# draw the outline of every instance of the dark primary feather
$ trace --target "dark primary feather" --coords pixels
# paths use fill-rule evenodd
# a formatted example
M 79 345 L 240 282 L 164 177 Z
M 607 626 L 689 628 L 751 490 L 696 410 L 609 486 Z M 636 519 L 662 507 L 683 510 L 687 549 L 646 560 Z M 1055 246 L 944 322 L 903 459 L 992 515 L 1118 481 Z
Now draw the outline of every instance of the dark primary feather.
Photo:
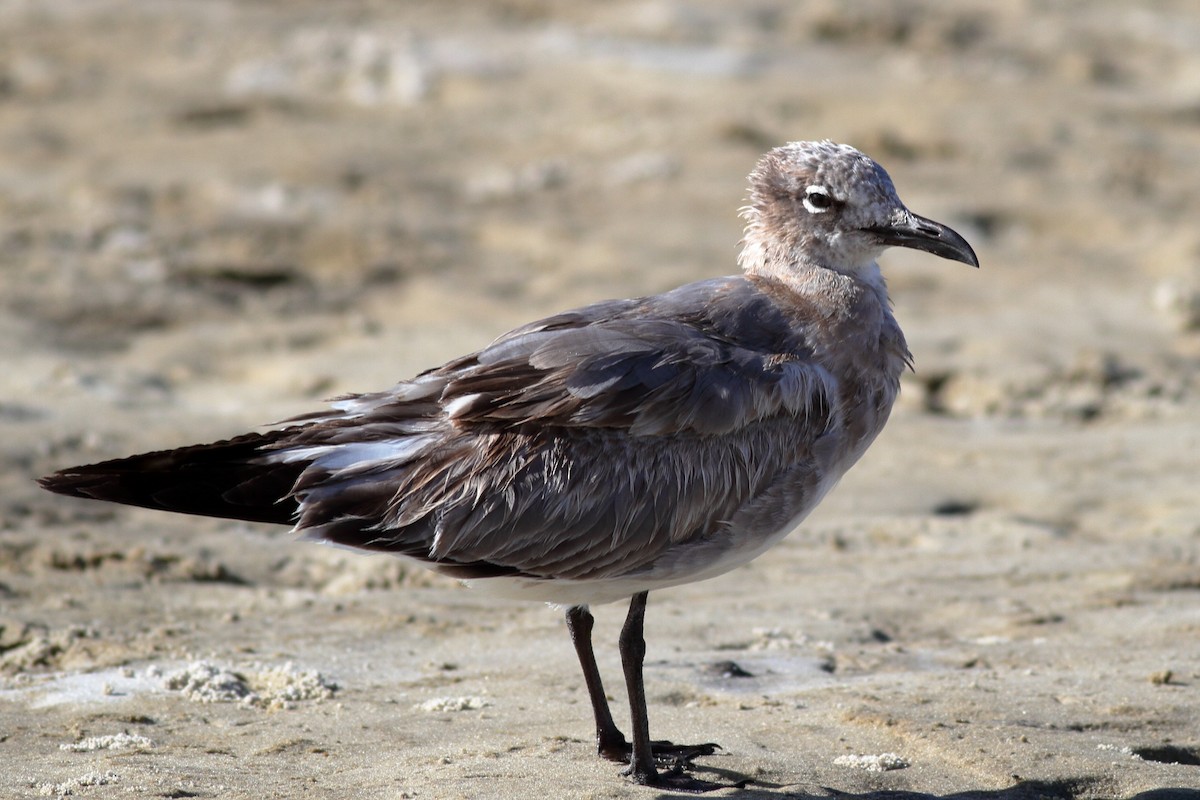
M 159 510 L 259 522 L 291 524 L 298 507 L 298 501 L 288 493 L 304 467 L 299 464 L 279 464 L 264 466 L 260 461 L 262 449 L 285 437 L 289 431 L 281 430 L 263 434 L 251 433 L 230 440 L 142 454 L 95 464 L 69 468 L 40 479 L 39 483 L 48 490 L 75 497 L 103 500 Z
M 465 578 L 502 574 L 585 579 L 624 574 L 647 568 L 672 545 L 693 541 L 718 549 L 737 515 L 759 513 L 747 503 L 788 475 L 801 493 L 824 477 L 815 442 L 832 420 L 837 381 L 809 359 L 811 352 L 766 281 L 737 277 L 700 282 L 655 297 L 602 303 L 558 315 L 512 331 L 484 349 L 381 393 L 345 398 L 327 413 L 311 415 L 280 431 L 64 471 L 44 482 L 55 491 L 171 510 L 272 522 L 297 522 L 297 529 L 329 542 L 414 556 Z M 799 502 L 775 502 L 781 514 Z

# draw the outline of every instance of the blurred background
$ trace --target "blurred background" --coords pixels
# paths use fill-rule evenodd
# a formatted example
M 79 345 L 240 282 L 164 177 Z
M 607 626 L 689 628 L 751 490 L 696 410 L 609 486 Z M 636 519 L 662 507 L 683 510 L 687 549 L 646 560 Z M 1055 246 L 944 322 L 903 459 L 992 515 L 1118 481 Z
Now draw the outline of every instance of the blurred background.
M 608 297 L 644 295 L 735 270 L 746 175 L 762 152 L 790 140 L 828 138 L 855 145 L 884 164 L 912 210 L 954 226 L 976 246 L 980 271 L 906 250 L 886 253 L 882 263 L 916 363 L 888 432 L 813 521 L 820 535 L 793 537 L 811 558 L 875 553 L 893 568 L 913 550 L 912 587 L 884 594 L 912 606 L 902 620 L 863 599 L 841 599 L 914 649 L 924 634 L 1031 641 L 1051 626 L 1081 649 L 1045 673 L 1106 659 L 1105 638 L 1082 622 L 1139 606 L 1178 617 L 1105 619 L 1152 638 L 1127 645 L 1147 658 L 1129 669 L 1140 687 L 1151 670 L 1195 676 L 1200 542 L 1200 121 L 1200 9 L 1193 0 L 831 1 L 514 0 L 439 2 L 0 0 L 0 595 L 11 615 L 0 622 L 0 672 L 124 664 L 154 649 L 122 626 L 133 610 L 103 594 L 123 582 L 165 579 L 178 597 L 245 597 L 244 585 L 348 591 L 400 582 L 398 566 L 378 567 L 348 588 L 343 554 L 219 534 L 229 523 L 182 521 L 67 501 L 39 492 L 32 477 L 71 464 L 231 435 L 303 411 L 338 393 L 375 390 L 468 351 L 531 318 Z M 948 590 L 958 602 L 940 616 L 917 602 L 933 575 L 977 576 Z M 1037 602 L 1002 575 L 1036 568 L 1066 582 Z M 63 633 L 107 601 L 106 651 Z M 1187 714 L 1161 694 L 1143 703 L 1143 721 L 1174 719 L 1185 732 Z M 893 539 L 855 522 L 884 515 L 919 532 Z M 829 620 L 804 623 L 830 642 L 859 642 Z M 61 634 L 58 650 L 32 658 L 28 643 Z M 986 598 L 1007 590 L 1012 606 L 998 609 Z M 1002 765 L 989 774 L 982 786 L 1008 781 Z M 205 617 L 180 626 L 202 637 Z M 136 607 L 152 617 L 162 596 Z
M 0 292 L 5 360 L 2 425 L 22 428 L 51 419 L 66 436 L 122 430 L 121 409 L 135 404 L 140 421 L 174 408 L 185 385 L 206 412 L 263 424 L 301 401 L 385 384 L 473 347 L 528 317 L 606 297 L 638 295 L 734 270 L 745 176 L 763 150 L 793 139 L 829 138 L 854 144 L 886 165 L 911 208 L 959 227 L 976 245 L 985 268 L 978 274 L 911 253 L 889 253 L 885 267 L 920 369 L 909 399 L 948 414 L 1088 418 L 1169 405 L 1193 389 L 1199 327 L 1200 15 L 1189 2 L 817 2 L 419 3 L 9 2 L 0 3 Z

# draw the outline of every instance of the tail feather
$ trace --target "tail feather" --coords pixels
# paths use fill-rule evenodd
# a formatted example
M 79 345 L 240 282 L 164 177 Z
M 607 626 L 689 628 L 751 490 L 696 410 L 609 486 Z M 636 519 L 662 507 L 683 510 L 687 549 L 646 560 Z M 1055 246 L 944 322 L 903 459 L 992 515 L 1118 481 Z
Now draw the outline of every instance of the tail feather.
M 229 440 L 137 455 L 95 464 L 68 468 L 40 479 L 40 486 L 56 493 L 174 512 L 266 523 L 292 524 L 299 506 L 291 491 L 305 463 L 267 463 L 262 458 L 264 449 L 289 431 L 281 430 L 264 434 L 252 433 Z

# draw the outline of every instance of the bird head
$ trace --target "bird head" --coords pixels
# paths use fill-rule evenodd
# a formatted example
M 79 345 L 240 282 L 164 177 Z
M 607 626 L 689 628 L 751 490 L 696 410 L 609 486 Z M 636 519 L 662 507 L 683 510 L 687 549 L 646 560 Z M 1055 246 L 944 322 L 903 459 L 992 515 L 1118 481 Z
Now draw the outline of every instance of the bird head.
M 823 267 L 850 274 L 874 267 L 876 258 L 889 246 L 910 247 L 978 267 L 978 258 L 965 239 L 947 226 L 910 212 L 899 198 L 890 177 L 880 165 L 853 147 L 827 141 L 790 143 L 764 154 L 750 176 L 749 204 L 741 210 L 747 224 L 741 261 L 747 271 L 805 266 Z

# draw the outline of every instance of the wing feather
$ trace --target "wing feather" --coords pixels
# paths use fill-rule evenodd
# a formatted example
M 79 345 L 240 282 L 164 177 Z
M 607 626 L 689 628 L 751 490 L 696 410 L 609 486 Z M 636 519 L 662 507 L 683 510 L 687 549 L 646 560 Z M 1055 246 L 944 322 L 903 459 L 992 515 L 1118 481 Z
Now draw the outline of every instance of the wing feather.
M 405 553 L 459 571 L 589 579 L 644 569 L 667 549 L 684 541 L 713 541 L 745 507 L 800 462 L 812 463 L 812 486 L 822 481 L 819 440 L 836 427 L 836 382 L 790 334 L 794 329 L 759 292 L 717 293 L 705 319 L 623 300 L 553 317 L 507 334 L 488 348 L 419 377 L 422 386 L 339 401 L 354 423 L 346 426 L 333 414 L 305 433 L 305 444 L 315 456 L 297 485 L 301 508 L 300 528 L 315 537 L 364 548 Z M 722 328 L 721 319 L 746 319 L 723 308 L 720 301 L 760 304 L 754 335 Z M 363 448 L 361 462 L 345 455 L 354 446 Z M 436 397 L 427 389 L 436 382 L 443 387 Z
M 796 308 L 750 278 L 727 278 L 693 284 L 650 298 L 606 302 L 554 316 L 509 332 L 487 347 L 384 391 L 340 398 L 327 410 L 290 421 L 271 432 L 66 470 L 44 480 L 54 491 L 192 513 L 289 524 L 309 538 L 416 557 L 459 577 L 508 575 L 589 580 L 640 573 L 661 562 L 683 563 L 687 549 L 732 547 L 732 536 L 755 526 L 771 531 L 814 500 L 843 464 L 845 428 L 837 400 L 842 389 L 797 332 L 807 329 Z

